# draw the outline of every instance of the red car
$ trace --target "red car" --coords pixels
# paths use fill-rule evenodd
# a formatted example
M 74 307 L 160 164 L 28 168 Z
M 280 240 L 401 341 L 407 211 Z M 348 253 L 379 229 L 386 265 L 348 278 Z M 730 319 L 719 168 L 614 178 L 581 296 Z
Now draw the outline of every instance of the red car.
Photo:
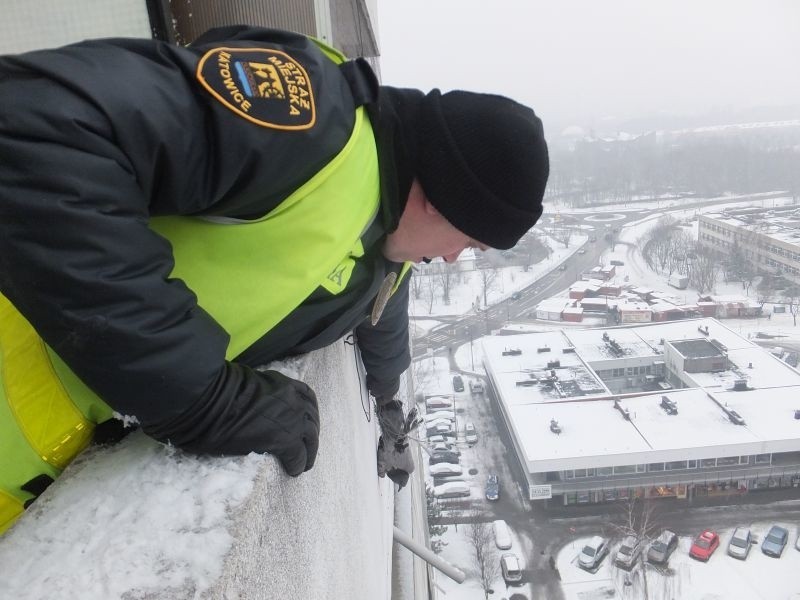
M 693 558 L 703 561 L 708 561 L 710 557 L 717 548 L 720 542 L 718 534 L 709 530 L 705 530 L 694 540 L 689 553 Z

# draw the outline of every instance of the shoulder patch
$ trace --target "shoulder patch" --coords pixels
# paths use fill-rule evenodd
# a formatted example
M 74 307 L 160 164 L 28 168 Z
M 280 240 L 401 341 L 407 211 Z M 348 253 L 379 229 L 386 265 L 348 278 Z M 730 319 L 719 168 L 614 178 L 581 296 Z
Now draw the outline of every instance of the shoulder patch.
M 303 66 L 286 53 L 278 50 L 263 48 L 216 48 L 209 51 L 201 58 L 197 68 L 197 78 L 207 91 L 229 109 L 244 118 L 260 126 L 285 130 L 302 130 L 311 128 L 315 122 L 315 105 L 311 82 Z

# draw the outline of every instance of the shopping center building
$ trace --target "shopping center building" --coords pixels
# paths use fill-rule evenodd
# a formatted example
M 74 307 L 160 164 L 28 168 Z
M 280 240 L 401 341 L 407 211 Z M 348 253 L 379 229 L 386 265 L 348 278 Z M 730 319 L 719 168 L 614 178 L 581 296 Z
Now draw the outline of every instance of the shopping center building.
M 721 494 L 743 494 L 755 489 L 800 485 L 800 372 L 712 318 L 644 325 L 489 337 L 483 339 L 484 362 L 491 391 L 505 422 L 527 481 L 530 499 L 567 504 L 595 503 L 625 499 L 635 496 L 691 498 Z

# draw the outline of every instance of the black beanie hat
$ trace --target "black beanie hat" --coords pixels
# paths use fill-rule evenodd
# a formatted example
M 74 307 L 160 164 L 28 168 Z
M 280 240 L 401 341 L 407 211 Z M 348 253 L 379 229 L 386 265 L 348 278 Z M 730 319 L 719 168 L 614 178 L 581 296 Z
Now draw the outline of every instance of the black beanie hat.
M 510 249 L 536 222 L 542 213 L 542 199 L 549 172 L 549 159 L 541 121 L 531 109 L 506 97 L 462 91 L 452 91 L 443 95 L 435 88 L 422 100 L 418 121 L 416 174 L 429 201 L 452 225 L 473 239 L 494 248 Z

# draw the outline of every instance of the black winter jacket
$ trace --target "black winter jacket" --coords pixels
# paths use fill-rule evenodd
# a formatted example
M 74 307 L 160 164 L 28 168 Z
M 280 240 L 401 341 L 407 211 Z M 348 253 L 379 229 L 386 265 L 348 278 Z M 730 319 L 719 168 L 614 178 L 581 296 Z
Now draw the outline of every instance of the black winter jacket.
M 355 105 L 349 87 L 337 68 L 304 36 L 274 30 L 229 28 L 211 32 L 186 49 L 151 40 L 118 39 L 89 41 L 61 49 L 0 58 L 0 291 L 26 316 L 40 335 L 95 392 L 120 413 L 137 416 L 148 433 L 198 450 L 215 451 L 219 438 L 231 435 L 232 423 L 248 422 L 247 410 L 264 390 L 262 375 L 250 367 L 324 346 L 356 328 L 370 389 L 376 395 L 393 394 L 410 360 L 408 350 L 407 281 L 393 297 L 376 328 L 365 320 L 384 274 L 401 266 L 384 260 L 380 252 L 384 234 L 395 226 L 401 201 L 384 202 L 384 216 L 367 233 L 366 255 L 358 264 L 346 293 L 334 297 L 320 290 L 233 362 L 224 361 L 227 334 L 196 302 L 194 294 L 181 281 L 167 279 L 174 263 L 169 244 L 146 226 L 151 215 L 218 215 L 245 218 L 266 214 L 334 157 L 352 131 Z M 303 133 L 261 127 L 235 114 L 199 86 L 195 73 L 200 56 L 223 41 L 233 47 L 262 46 L 284 50 L 305 65 L 316 94 L 316 125 Z M 392 161 L 381 161 L 382 187 L 397 190 Z M 262 450 L 243 446 L 240 451 Z

